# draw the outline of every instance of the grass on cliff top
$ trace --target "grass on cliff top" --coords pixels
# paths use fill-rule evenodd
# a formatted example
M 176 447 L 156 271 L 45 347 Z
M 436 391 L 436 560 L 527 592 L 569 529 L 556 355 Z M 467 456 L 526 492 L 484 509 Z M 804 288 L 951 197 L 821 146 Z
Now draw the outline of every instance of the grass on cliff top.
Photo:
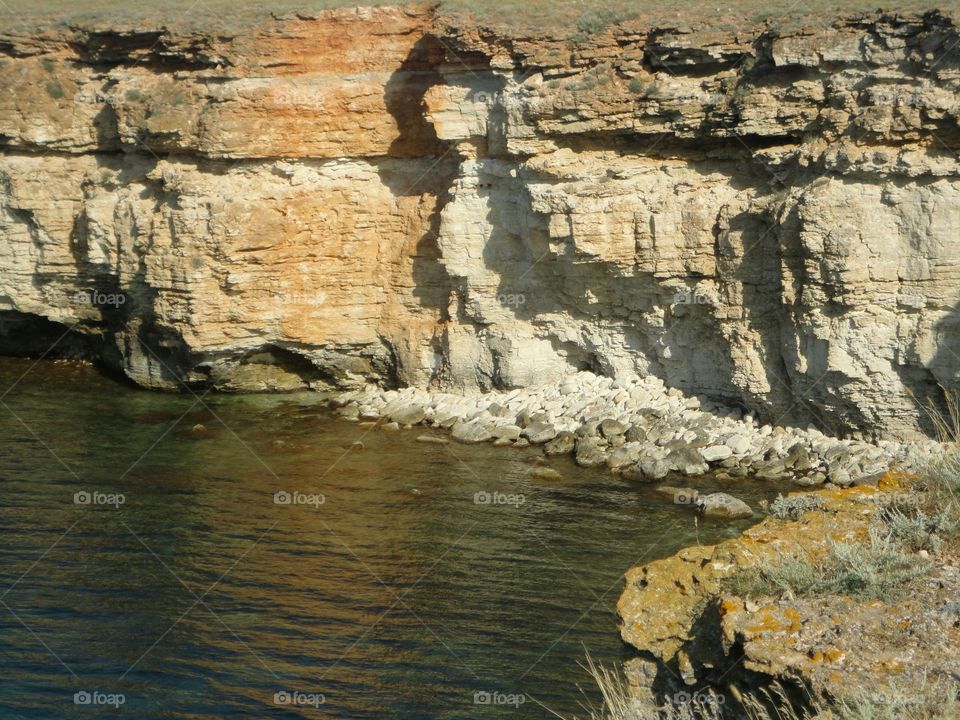
M 445 0 L 440 4 L 442 9 L 454 16 L 473 16 L 483 23 L 520 29 L 542 29 L 549 25 L 567 30 L 576 35 L 583 36 L 601 32 L 612 25 L 633 21 L 643 24 L 694 25 L 705 23 L 721 28 L 734 29 L 765 23 L 787 27 L 803 24 L 823 25 L 843 16 L 876 12 L 878 8 L 900 13 L 921 13 L 944 7 L 943 3 L 926 0 L 900 0 L 893 2 L 862 0 L 800 0 L 770 0 L 764 3 L 753 0 L 648 0 L 641 2 L 626 0 L 608 0 L 604 2 L 585 2 L 574 0 L 559 0 L 555 3 L 517 0 L 504 0 L 500 2 L 472 2 L 468 0 Z
M 910 581 L 928 572 L 931 566 L 930 562 L 904 549 L 891 534 L 885 534 L 878 528 L 871 528 L 869 540 L 865 543 L 831 543 L 826 557 L 815 560 L 804 554 L 790 555 L 763 562 L 734 574 L 725 580 L 725 589 L 737 595 L 750 597 L 789 594 L 800 596 L 842 595 L 866 599 L 888 599 L 902 594 Z
M 619 23 L 637 21 L 643 24 L 663 23 L 685 25 L 707 22 L 714 26 L 737 28 L 764 23 L 788 26 L 799 24 L 828 24 L 835 18 L 880 10 L 903 14 L 940 9 L 946 11 L 953 6 L 928 0 L 842 0 L 836 3 L 825 0 L 717 0 L 710 2 L 706 0 L 608 0 L 604 2 L 586 2 L 582 0 L 446 0 L 415 3 L 380 2 L 375 0 L 166 0 L 4 0 L 0 5 L 0 32 L 14 24 L 58 21 L 72 23 L 91 19 L 121 23 L 140 21 L 209 29 L 222 29 L 277 14 L 300 10 L 313 11 L 339 7 L 386 6 L 403 4 L 436 5 L 440 15 L 457 20 L 469 19 L 513 33 L 589 36 Z

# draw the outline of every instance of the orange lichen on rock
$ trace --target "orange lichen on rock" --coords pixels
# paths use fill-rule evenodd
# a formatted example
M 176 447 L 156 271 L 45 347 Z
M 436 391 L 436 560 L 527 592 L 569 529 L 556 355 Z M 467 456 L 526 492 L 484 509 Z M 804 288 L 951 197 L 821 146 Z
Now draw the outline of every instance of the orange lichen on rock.
M 797 611 L 789 607 L 781 609 L 775 605 L 769 605 L 762 608 L 753 614 L 754 621 L 747 625 L 747 632 L 755 634 L 765 632 L 790 633 L 796 632 L 801 627 L 801 616 Z
M 685 595 L 681 604 L 663 606 L 664 588 L 674 586 L 669 573 L 684 569 L 683 587 L 720 588 L 728 575 L 764 560 L 774 562 L 777 558 L 802 554 L 816 559 L 827 551 L 831 539 L 865 538 L 876 508 L 885 501 L 885 492 L 875 487 L 818 490 L 824 509 L 805 513 L 799 520 L 768 519 L 734 539 L 711 548 L 696 548 L 696 556 L 706 558 L 704 563 L 678 565 L 676 557 L 652 563 L 641 569 L 648 583 L 641 587 L 628 585 L 618 607 L 624 620 L 621 630 L 624 640 L 670 664 L 676 652 L 684 651 L 695 669 L 708 675 L 711 668 L 724 667 L 743 655 L 743 668 L 786 682 L 802 678 L 815 694 L 843 698 L 854 688 L 884 688 L 885 678 L 903 675 L 917 666 L 949 673 L 955 667 L 960 646 L 960 623 L 947 626 L 930 610 L 960 592 L 960 572 L 946 568 L 940 582 L 921 585 L 918 589 L 931 597 L 909 595 L 897 601 L 863 600 L 842 596 L 748 599 L 728 594 L 704 594 L 699 600 Z M 630 622 L 632 612 L 657 619 L 659 626 L 676 634 L 660 633 L 655 638 L 648 627 L 639 632 Z M 717 623 L 722 646 L 695 641 L 697 632 L 704 633 L 711 623 Z M 903 487 L 894 476 L 883 483 L 890 489 Z M 844 674 L 834 672 L 838 664 L 844 664 Z

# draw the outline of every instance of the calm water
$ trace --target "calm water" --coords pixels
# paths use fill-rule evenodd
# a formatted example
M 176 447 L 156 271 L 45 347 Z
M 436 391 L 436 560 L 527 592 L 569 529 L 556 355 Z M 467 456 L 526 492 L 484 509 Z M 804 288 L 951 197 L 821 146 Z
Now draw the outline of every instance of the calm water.
M 692 515 L 604 472 L 581 470 L 565 459 L 551 463 L 565 475 L 564 481 L 539 481 L 530 475 L 537 452 L 416 443 L 416 433 L 391 433 L 331 419 L 311 396 L 182 396 L 148 393 L 114 382 L 85 367 L 40 363 L 9 391 L 0 407 L 0 717 L 11 718 L 137 717 L 142 718 L 551 718 L 535 700 L 563 715 L 583 714 L 582 704 L 596 697 L 581 664 L 587 651 L 608 665 L 623 656 L 613 612 L 625 569 L 697 541 Z M 25 360 L 1 360 L 0 394 L 32 366 Z M 728 526 L 699 527 L 699 540 L 710 543 L 735 532 Z M 75 693 L 99 693 L 98 702 L 125 699 L 121 707 L 75 704 Z M 501 493 L 514 504 L 477 504 L 477 492 Z M 300 492 L 306 504 L 275 504 L 277 492 Z M 76 504 L 74 494 L 85 492 L 104 504 Z M 478 703 L 486 692 L 509 704 Z M 287 691 L 303 705 L 281 704 Z M 364 449 L 343 449 L 360 440 Z

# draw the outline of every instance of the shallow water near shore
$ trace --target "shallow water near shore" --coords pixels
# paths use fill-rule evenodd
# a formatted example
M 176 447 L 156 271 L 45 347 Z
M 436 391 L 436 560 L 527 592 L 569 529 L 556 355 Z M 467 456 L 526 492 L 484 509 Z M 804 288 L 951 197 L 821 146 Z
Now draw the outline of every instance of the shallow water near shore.
M 417 435 L 441 433 L 423 428 L 398 433 L 332 419 L 315 395 L 197 396 L 145 392 L 104 377 L 88 366 L 0 359 L 0 406 L 0 705 L 6 718 L 137 716 L 143 718 L 542 718 L 583 714 L 582 704 L 599 699 L 582 664 L 586 654 L 609 666 L 626 657 L 613 614 L 625 569 L 692 545 L 729 538 L 754 521 L 696 526 L 690 510 L 656 497 L 652 487 L 620 480 L 601 470 L 580 469 L 567 458 L 549 460 L 565 479 L 541 481 L 530 474 L 540 450 L 418 443 Z M 752 503 L 777 494 L 773 485 L 742 485 L 731 490 Z M 122 693 L 122 708 L 75 704 L 75 692 L 103 703 Z M 719 488 L 706 479 L 697 487 Z

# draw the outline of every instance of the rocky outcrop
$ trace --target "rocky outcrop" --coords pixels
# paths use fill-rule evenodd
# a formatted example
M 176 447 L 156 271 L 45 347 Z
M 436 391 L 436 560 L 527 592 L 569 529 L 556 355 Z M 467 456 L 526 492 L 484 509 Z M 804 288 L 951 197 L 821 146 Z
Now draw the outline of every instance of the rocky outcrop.
M 960 622 L 954 597 L 960 588 L 960 574 L 955 555 L 940 555 L 930 562 L 930 572 L 906 591 L 876 600 L 833 594 L 796 597 L 786 591 L 776 597 L 740 597 L 724 583 L 742 569 L 800 556 L 819 563 L 833 543 L 865 541 L 879 507 L 917 497 L 905 494 L 897 476 L 890 473 L 875 487 L 821 490 L 804 497 L 810 510 L 792 519 L 769 518 L 740 537 L 715 546 L 697 546 L 629 571 L 618 606 L 622 638 L 639 652 L 625 664 L 630 691 L 634 697 L 667 696 L 709 688 L 736 702 L 746 693 L 778 685 L 801 707 L 808 700 L 855 703 L 865 697 L 882 706 L 942 689 L 945 697 L 955 695 L 960 678 L 956 675 Z M 917 555 L 917 564 L 928 563 L 926 551 Z
M 956 340 L 960 241 L 954 231 L 960 200 L 957 27 L 941 14 L 845 16 L 817 29 L 633 21 L 587 36 L 495 29 L 412 6 L 333 10 L 262 19 L 240 30 L 181 29 L 146 20 L 126 25 L 107 19 L 0 32 L 0 351 L 39 354 L 57 340 L 56 353 L 97 356 L 145 386 L 174 388 L 184 383 L 231 389 L 349 388 L 371 383 L 461 392 L 518 387 L 560 379 L 576 371 L 656 376 L 672 387 L 750 409 L 762 418 L 842 432 L 908 436 L 924 424 L 920 404 L 956 381 L 960 350 Z

